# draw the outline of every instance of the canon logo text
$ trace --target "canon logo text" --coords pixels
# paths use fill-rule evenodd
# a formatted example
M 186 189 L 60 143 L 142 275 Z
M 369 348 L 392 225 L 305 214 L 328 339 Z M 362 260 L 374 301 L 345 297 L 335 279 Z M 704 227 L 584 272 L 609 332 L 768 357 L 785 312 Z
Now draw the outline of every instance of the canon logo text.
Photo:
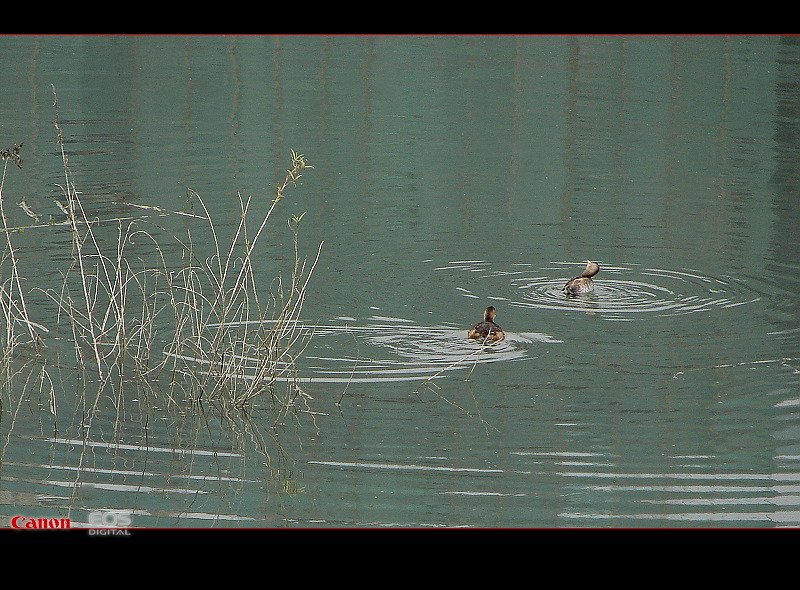
M 11 524 L 12 528 L 23 529 L 67 529 L 71 528 L 71 523 L 69 518 L 28 518 L 24 516 L 14 516 L 11 520 Z

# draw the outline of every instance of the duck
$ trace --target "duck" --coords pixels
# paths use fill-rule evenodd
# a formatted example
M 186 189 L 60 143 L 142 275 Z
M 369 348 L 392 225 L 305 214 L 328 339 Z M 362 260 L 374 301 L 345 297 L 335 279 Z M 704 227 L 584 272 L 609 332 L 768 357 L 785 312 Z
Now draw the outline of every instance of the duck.
M 471 328 L 468 333 L 468 338 L 473 339 L 487 341 L 500 341 L 505 338 L 505 334 L 501 327 L 494 322 L 496 312 L 495 307 L 490 306 L 485 309 L 484 316 L 484 320 Z
M 587 265 L 583 272 L 578 276 L 568 281 L 562 290 L 566 295 L 580 295 L 592 292 L 595 288 L 591 278 L 599 272 L 600 268 L 597 262 L 587 261 Z

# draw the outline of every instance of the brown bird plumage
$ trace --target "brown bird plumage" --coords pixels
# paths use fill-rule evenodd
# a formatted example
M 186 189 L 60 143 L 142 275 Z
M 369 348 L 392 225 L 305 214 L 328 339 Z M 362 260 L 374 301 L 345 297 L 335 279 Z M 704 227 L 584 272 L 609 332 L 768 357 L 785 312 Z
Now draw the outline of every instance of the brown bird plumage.
M 593 282 L 591 278 L 599 272 L 600 268 L 598 264 L 591 261 L 587 261 L 587 266 L 581 274 L 567 282 L 563 289 L 564 293 L 571 295 L 579 295 L 588 293 L 594 290 Z
M 500 341 L 505 338 L 505 334 L 501 327 L 494 322 L 496 311 L 492 305 L 486 308 L 484 315 L 484 321 L 477 324 L 470 329 L 468 333 L 468 338 L 477 340 Z

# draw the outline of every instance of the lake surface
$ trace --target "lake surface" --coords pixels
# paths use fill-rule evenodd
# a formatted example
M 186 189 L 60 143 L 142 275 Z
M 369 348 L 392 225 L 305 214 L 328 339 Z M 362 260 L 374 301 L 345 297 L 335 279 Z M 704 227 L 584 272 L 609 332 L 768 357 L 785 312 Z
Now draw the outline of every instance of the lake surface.
M 8 164 L 2 192 L 8 227 L 36 226 L 9 233 L 31 320 L 47 328 L 39 354 L 28 345 L 16 348 L 14 378 L 3 381 L 0 420 L 0 526 L 15 516 L 68 518 L 79 527 L 97 510 L 128 511 L 134 527 L 776 527 L 800 525 L 800 60 L 798 37 L 436 36 L 143 37 L 0 37 L 0 149 L 21 143 L 22 168 Z M 298 216 L 298 251 L 311 262 L 323 244 L 297 325 L 309 336 L 293 381 L 304 394 L 283 414 L 265 395 L 240 413 L 181 400 L 154 378 L 151 392 L 122 380 L 111 395 L 85 395 L 92 376 L 80 375 L 65 318 L 43 290 L 59 288 L 73 260 L 72 237 L 54 200 L 63 200 L 64 170 L 54 122 L 57 113 L 81 205 L 99 220 L 95 236 L 115 252 L 121 218 L 185 238 L 190 231 L 200 258 L 212 257 L 212 237 L 191 191 L 203 197 L 221 241 L 233 237 L 241 216 L 239 195 L 264 212 L 296 151 L 312 165 L 277 205 L 254 254 L 254 272 L 265 284 L 290 273 L 294 259 L 290 218 Z M 492 304 L 507 340 L 483 348 L 465 335 Z M 601 265 L 593 294 L 567 299 L 560 289 L 592 259 Z M 153 243 L 140 238 L 130 243 L 131 264 L 154 255 Z M 164 356 L 168 327 L 154 334 L 150 357 Z M 4 293 L 13 288 L 10 258 L 2 266 Z M 169 264 L 182 256 L 175 244 L 163 246 Z M 18 204 L 23 201 L 41 220 L 36 224 Z

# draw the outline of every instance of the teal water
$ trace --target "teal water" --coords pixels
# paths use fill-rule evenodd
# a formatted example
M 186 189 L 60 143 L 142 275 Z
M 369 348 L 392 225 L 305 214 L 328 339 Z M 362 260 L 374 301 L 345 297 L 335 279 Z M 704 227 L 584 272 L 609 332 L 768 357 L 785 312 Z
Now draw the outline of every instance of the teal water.
M 0 38 L 5 64 L 0 71 L 0 148 L 22 142 L 23 168 L 9 168 L 2 191 L 9 226 L 31 223 L 17 203 L 22 200 L 46 222 L 58 217 L 64 174 L 55 133 L 52 84 L 56 89 L 66 151 L 83 204 L 99 219 L 145 218 L 180 236 L 191 230 L 200 248 L 212 239 L 198 220 L 174 212 L 191 210 L 188 189 L 202 195 L 223 235 L 231 235 L 241 216 L 237 193 L 266 207 L 295 149 L 313 165 L 279 205 L 254 260 L 261 277 L 288 272 L 292 258 L 288 218 L 300 215 L 299 250 L 311 259 L 323 243 L 300 319 L 311 338 L 297 366 L 305 397 L 299 411 L 278 422 L 267 398 L 240 415 L 171 402 L 165 389 L 148 398 L 123 384 L 121 400 L 102 397 L 89 429 L 80 429 L 87 412 L 75 375 L 75 356 L 55 338 L 56 308 L 37 288 L 57 287 L 72 258 L 70 231 L 50 225 L 11 234 L 34 320 L 54 328 L 42 358 L 22 349 L 23 362 L 46 363 L 55 382 L 56 410 L 36 376 L 3 384 L 0 430 L 0 525 L 15 515 L 70 518 L 78 527 L 96 510 L 129 511 L 135 527 L 772 527 L 800 524 L 800 239 L 796 233 L 800 112 L 800 44 L 796 37 L 452 36 L 392 37 L 5 37 Z M 489 304 L 509 337 L 484 351 L 465 336 Z M 600 263 L 594 294 L 567 300 L 559 290 L 590 259 Z M 114 244 L 117 224 L 99 225 L 98 236 Z M 129 251 L 146 259 L 153 247 L 140 240 Z M 161 332 L 150 354 L 164 354 Z

